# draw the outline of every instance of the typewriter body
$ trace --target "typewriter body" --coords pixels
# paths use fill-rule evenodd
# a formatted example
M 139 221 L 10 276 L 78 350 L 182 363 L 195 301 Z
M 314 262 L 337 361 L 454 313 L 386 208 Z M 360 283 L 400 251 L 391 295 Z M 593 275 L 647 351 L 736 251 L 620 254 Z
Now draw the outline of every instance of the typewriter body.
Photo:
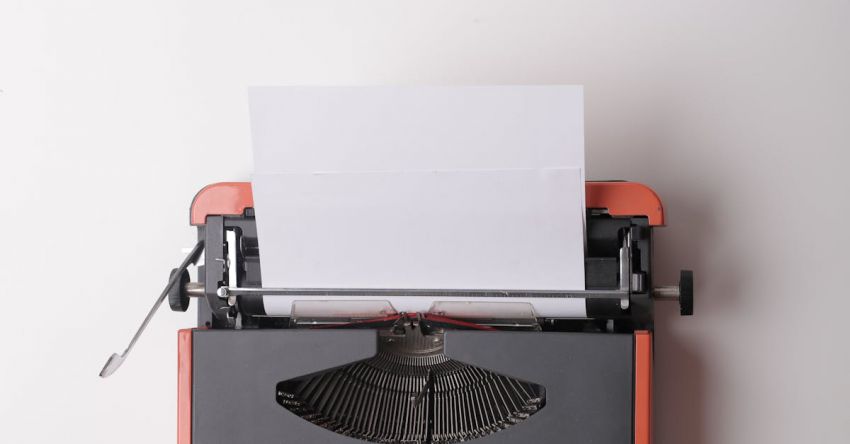
M 568 442 L 610 444 L 648 444 L 651 439 L 651 419 L 653 306 L 656 300 L 678 300 L 683 315 L 693 314 L 693 279 L 690 271 L 682 271 L 678 286 L 652 287 L 652 231 L 665 223 L 659 196 L 642 184 L 626 182 L 586 182 L 585 291 L 555 291 L 419 289 L 305 289 L 264 287 L 261 274 L 262 242 L 257 236 L 250 183 L 232 182 L 209 185 L 196 195 L 190 210 L 191 224 L 197 228 L 198 242 L 178 269 L 174 269 L 158 303 L 167 299 L 173 311 L 186 311 L 192 299 L 198 300 L 198 327 L 178 332 L 178 444 L 243 443 L 342 443 L 447 444 L 473 440 L 482 444 Z M 524 298 L 551 298 L 579 306 L 581 314 L 570 318 L 545 318 L 523 303 L 475 302 L 502 297 L 515 302 Z M 398 312 L 385 300 L 389 297 L 429 297 L 435 303 L 423 313 Z M 125 353 L 111 357 L 101 375 L 111 374 L 126 356 L 159 304 L 155 305 Z M 284 317 L 277 314 L 271 302 L 275 295 L 295 296 L 296 301 Z M 195 281 L 187 269 L 200 260 Z

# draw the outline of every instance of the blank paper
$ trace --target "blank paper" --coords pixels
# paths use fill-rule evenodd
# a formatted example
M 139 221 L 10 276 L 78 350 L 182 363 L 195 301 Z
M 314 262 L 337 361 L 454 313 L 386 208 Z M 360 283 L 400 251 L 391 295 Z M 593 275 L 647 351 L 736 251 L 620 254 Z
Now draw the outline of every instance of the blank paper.
M 583 94 L 581 85 L 542 85 L 538 86 L 434 86 L 314 87 L 304 86 L 251 88 L 249 92 L 255 173 L 334 171 L 338 172 L 369 171 L 547 168 L 577 168 L 584 169 Z
M 584 288 L 584 147 L 582 87 L 555 85 L 551 86 L 379 87 L 263 87 L 250 90 L 251 121 L 255 168 L 253 183 L 263 281 L 265 287 L 579 290 Z
M 524 289 L 535 290 L 584 289 L 582 207 L 578 194 L 570 191 L 581 187 L 580 171 L 576 169 L 540 169 L 534 170 L 444 171 L 438 172 L 310 173 L 258 174 L 254 178 L 254 192 L 264 285 L 301 288 L 369 288 Z

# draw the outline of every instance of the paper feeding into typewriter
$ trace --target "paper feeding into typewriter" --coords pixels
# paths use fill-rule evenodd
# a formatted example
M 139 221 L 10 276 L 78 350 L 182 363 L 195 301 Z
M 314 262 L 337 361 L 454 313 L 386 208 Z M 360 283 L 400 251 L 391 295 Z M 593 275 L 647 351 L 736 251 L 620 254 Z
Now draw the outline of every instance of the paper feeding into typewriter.
M 250 93 L 251 119 L 255 166 L 253 185 L 264 287 L 358 289 L 555 290 L 584 290 L 584 170 L 583 105 L 581 86 L 383 87 L 254 87 Z M 461 297 L 436 299 L 413 295 L 377 297 L 365 294 L 345 297 L 345 301 L 386 299 L 397 312 L 426 312 L 440 302 L 487 302 L 523 304 L 540 316 L 584 317 L 584 300 L 554 299 L 477 298 L 473 301 Z M 287 315 L 298 296 L 265 296 L 266 313 Z

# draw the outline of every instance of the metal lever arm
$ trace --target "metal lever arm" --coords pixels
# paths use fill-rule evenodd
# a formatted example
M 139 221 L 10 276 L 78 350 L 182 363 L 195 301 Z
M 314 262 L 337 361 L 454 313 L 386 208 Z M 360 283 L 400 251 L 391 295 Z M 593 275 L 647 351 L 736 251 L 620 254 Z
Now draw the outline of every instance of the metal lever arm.
M 164 289 L 155 302 L 140 326 L 132 338 L 129 344 L 122 354 L 113 353 L 107 361 L 100 373 L 99 376 L 104 378 L 109 376 L 119 368 L 130 352 L 158 309 L 161 305 L 174 285 L 180 282 L 181 275 L 191 264 L 195 264 L 204 248 L 204 244 L 203 240 L 199 240 L 195 245 L 187 256 L 172 275 Z

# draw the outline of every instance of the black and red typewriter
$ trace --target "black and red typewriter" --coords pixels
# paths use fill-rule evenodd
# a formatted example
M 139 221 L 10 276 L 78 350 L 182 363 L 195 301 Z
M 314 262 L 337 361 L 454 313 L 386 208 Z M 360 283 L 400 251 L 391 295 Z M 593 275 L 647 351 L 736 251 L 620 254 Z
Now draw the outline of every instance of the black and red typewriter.
M 652 286 L 652 231 L 665 223 L 661 201 L 651 189 L 635 182 L 586 182 L 586 216 L 585 291 L 446 290 L 264 288 L 260 268 L 263 241 L 257 236 L 251 183 L 243 182 L 218 183 L 203 188 L 191 202 L 190 223 L 197 228 L 198 241 L 183 262 L 171 272 L 167 285 L 123 354 L 111 356 L 100 376 L 112 374 L 123 361 L 159 306 L 167 299 L 173 311 L 186 311 L 192 299 L 198 299 L 198 327 L 178 332 L 178 444 L 245 443 L 327 443 L 446 444 L 473 441 L 483 444 L 564 442 L 610 444 L 650 444 L 651 436 L 653 305 L 656 300 L 678 300 L 682 316 L 693 313 L 693 273 L 684 269 L 676 286 Z M 295 310 L 282 317 L 266 309 L 264 297 L 283 294 L 308 301 L 324 297 L 367 296 L 378 302 L 387 297 L 426 296 L 438 301 L 443 297 L 552 297 L 584 301 L 586 316 L 579 318 L 550 318 L 513 312 L 484 317 L 448 316 L 438 310 L 422 313 L 327 311 Z M 188 272 L 191 265 L 198 265 L 194 281 Z

